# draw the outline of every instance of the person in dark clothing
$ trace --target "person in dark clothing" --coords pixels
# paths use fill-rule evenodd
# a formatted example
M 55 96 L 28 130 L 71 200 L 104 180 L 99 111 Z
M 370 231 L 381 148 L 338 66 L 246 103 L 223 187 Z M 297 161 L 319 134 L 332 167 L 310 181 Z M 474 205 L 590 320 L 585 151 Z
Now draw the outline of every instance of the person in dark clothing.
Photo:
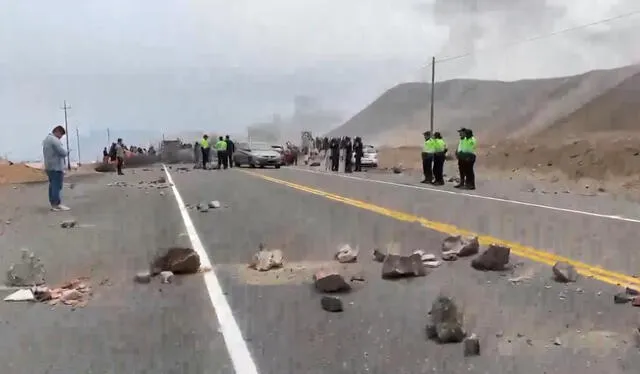
M 446 156 L 447 148 L 446 144 L 443 139 L 440 132 L 435 132 L 434 135 L 435 146 L 433 159 L 433 163 L 434 185 L 444 185 L 444 181 L 443 170 Z
M 112 143 L 110 147 L 109 153 L 109 157 L 112 162 L 116 161 L 117 154 L 116 147 L 116 143 Z
M 353 144 L 350 138 L 346 136 L 345 143 L 345 173 L 352 173 L 352 166 L 353 148 Z
M 354 142 L 355 164 L 355 171 L 357 172 L 361 172 L 362 168 L 361 163 L 363 155 L 363 145 L 362 140 L 360 137 L 356 137 Z
M 433 170 L 434 148 L 435 142 L 430 131 L 423 132 L 424 142 L 422 151 L 421 155 L 422 161 L 422 165 L 424 178 L 421 183 L 429 184 L 433 183 Z
M 475 174 L 474 169 L 476 158 L 475 152 L 476 150 L 476 140 L 471 129 L 466 129 L 465 135 L 464 146 L 465 161 L 464 165 L 465 169 L 465 180 L 464 189 L 471 190 L 475 190 Z
M 233 168 L 233 157 L 232 157 L 235 150 L 235 146 L 234 142 L 230 140 L 230 136 L 226 134 L 225 140 L 227 144 L 226 154 L 228 158 L 228 163 L 230 168 Z
M 463 144 L 467 134 L 467 129 L 461 128 L 458 132 L 460 137 L 459 144 L 457 148 L 456 155 L 458 162 L 459 176 L 460 182 L 453 188 L 462 188 L 465 186 L 466 178 L 465 155 L 463 152 L 464 146 Z
M 330 143 L 331 159 L 331 170 L 337 172 L 339 168 L 340 148 L 340 142 L 337 138 L 333 138 Z
M 328 137 L 325 137 L 323 140 L 323 145 L 322 147 L 325 152 L 329 150 L 329 141 Z
M 209 161 L 210 157 L 210 144 L 208 140 L 208 135 L 206 134 L 205 133 L 200 141 L 200 147 L 202 155 L 202 158 L 203 170 L 207 170 L 207 165 Z

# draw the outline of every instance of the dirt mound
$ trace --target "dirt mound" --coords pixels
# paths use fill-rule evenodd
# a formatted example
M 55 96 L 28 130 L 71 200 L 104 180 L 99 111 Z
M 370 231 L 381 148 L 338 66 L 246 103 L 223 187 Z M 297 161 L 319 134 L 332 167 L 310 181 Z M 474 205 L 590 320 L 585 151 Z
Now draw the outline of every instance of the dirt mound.
M 42 182 L 47 180 L 45 173 L 41 170 L 33 168 L 23 164 L 15 164 L 11 165 L 7 164 L 0 164 L 0 185 L 5 184 L 23 183 Z

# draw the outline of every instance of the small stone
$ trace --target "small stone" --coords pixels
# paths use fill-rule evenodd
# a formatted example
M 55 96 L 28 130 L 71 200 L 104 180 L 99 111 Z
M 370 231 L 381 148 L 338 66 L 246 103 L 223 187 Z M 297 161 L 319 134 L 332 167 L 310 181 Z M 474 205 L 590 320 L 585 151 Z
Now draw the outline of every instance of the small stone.
M 387 255 L 382 267 L 382 279 L 389 279 L 405 277 L 411 277 L 426 276 L 426 269 L 421 260 L 420 256 L 416 254 L 409 256 L 404 256 L 392 254 Z
M 457 253 L 454 251 L 449 251 L 447 252 L 443 252 L 442 255 L 442 260 L 447 261 L 456 261 L 458 258 Z
M 429 325 L 435 326 L 437 340 L 441 343 L 458 343 L 463 341 L 465 334 L 463 327 L 463 319 L 462 314 L 459 310 L 455 302 L 452 298 L 440 294 L 433 303 L 430 312 L 431 321 Z
M 504 270 L 505 266 L 508 264 L 510 255 L 510 248 L 493 244 L 492 244 L 480 255 L 472 260 L 471 265 L 474 269 L 484 271 L 497 271 Z
M 208 207 L 212 209 L 216 209 L 221 207 L 221 205 L 219 201 L 215 200 L 208 202 Z
M 355 281 L 358 282 L 365 282 L 365 279 L 364 275 L 358 274 L 360 275 L 353 275 L 350 280 L 353 282 Z
M 197 209 L 199 211 L 203 213 L 204 213 L 208 212 L 209 208 L 207 204 L 201 203 L 202 204 L 198 204 Z
M 184 247 L 172 247 L 164 251 L 159 252 L 154 259 L 150 266 L 150 272 L 153 276 L 159 274 L 163 271 L 170 271 L 176 274 L 193 274 L 197 273 L 200 267 L 200 260 L 199 256 L 192 248 Z
M 282 267 L 283 263 L 283 255 L 282 251 L 278 249 L 272 250 L 259 250 L 253 257 L 249 267 L 255 269 L 259 271 L 267 271 L 274 268 L 278 268 Z
M 323 310 L 330 312 L 342 312 L 343 310 L 343 304 L 340 298 L 332 296 L 323 296 L 321 300 L 321 305 Z
M 421 260 L 424 262 L 432 261 L 436 261 L 436 256 L 432 254 L 426 253 L 421 255 Z
M 150 283 L 151 279 L 151 274 L 148 272 L 140 272 L 135 275 L 134 280 L 137 283 L 143 284 L 147 284 Z
M 318 291 L 323 292 L 329 293 L 347 291 L 351 289 L 351 287 L 340 274 L 331 271 L 325 270 L 319 270 L 314 274 L 313 278 L 315 286 Z
M 563 345 L 562 344 L 561 340 L 557 337 L 554 340 L 554 345 L 559 346 Z
M 392 168 L 393 173 L 396 174 L 401 174 L 402 172 L 402 167 L 398 166 L 396 166 Z
M 4 301 L 11 302 L 36 301 L 34 295 L 32 291 L 28 289 L 21 289 L 4 298 Z
M 629 302 L 633 300 L 634 298 L 633 296 L 629 295 L 626 293 L 621 292 L 614 295 L 614 303 L 617 304 L 624 304 Z
M 476 356 L 480 355 L 480 344 L 479 340 L 475 334 L 472 334 L 472 335 L 464 339 L 463 343 L 464 347 L 464 355 L 465 357 Z
M 159 177 L 156 181 L 156 183 L 162 184 L 166 183 L 166 178 L 164 177 Z
M 73 289 L 69 290 L 64 290 L 62 293 L 60 298 L 62 302 L 69 301 L 76 301 L 81 299 L 83 295 L 80 291 Z
M 61 222 L 60 226 L 62 227 L 60 228 L 71 228 L 75 227 L 77 223 L 76 220 L 66 220 L 62 222 Z
M 165 194 L 162 190 L 159 194 L 160 196 L 164 196 Z
M 357 261 L 357 259 L 358 251 L 354 249 L 347 244 L 341 246 L 337 252 L 334 257 L 338 262 L 343 263 L 353 263 Z
M 565 283 L 574 282 L 577 280 L 578 274 L 574 266 L 566 262 L 559 261 L 555 264 L 552 269 L 554 275 L 554 279 L 559 282 Z
M 442 246 L 442 253 L 455 253 L 459 257 L 466 257 L 474 255 L 479 252 L 479 242 L 477 236 L 463 238 L 462 236 L 459 235 L 455 236 L 450 236 L 444 239 Z
M 173 272 L 169 271 L 162 271 L 160 274 L 161 279 L 161 283 L 165 284 L 172 283 L 174 276 Z
M 434 260 L 430 261 L 424 261 L 423 264 L 425 267 L 432 268 L 436 268 L 440 266 L 441 264 L 441 262 L 437 260 Z
M 383 253 L 378 249 L 374 249 L 373 253 L 373 257 L 375 261 L 380 262 L 384 262 L 386 255 Z

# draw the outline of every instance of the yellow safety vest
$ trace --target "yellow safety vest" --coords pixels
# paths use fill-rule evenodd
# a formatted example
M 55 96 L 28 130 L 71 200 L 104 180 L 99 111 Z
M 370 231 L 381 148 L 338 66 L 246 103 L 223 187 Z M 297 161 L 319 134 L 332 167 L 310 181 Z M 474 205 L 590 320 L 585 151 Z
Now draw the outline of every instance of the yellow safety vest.
M 222 140 L 221 140 L 217 142 L 215 146 L 216 146 L 216 150 L 221 151 L 226 151 L 227 147 L 227 145 L 226 141 Z
M 210 147 L 208 140 L 203 138 L 203 139 L 200 140 L 200 144 L 201 148 L 206 149 Z
M 446 148 L 446 144 L 444 140 L 442 139 L 435 139 L 435 145 L 434 149 L 435 153 L 439 153 L 444 152 Z
M 436 139 L 432 138 L 430 138 L 424 142 L 423 148 L 423 152 L 426 153 L 433 153 L 435 152 L 436 144 Z

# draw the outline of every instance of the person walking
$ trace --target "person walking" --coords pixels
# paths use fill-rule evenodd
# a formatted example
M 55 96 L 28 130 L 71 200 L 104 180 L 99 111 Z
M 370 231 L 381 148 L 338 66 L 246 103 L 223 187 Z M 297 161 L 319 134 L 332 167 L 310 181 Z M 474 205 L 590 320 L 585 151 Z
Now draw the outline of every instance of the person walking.
M 202 161 L 203 169 L 206 170 L 210 159 L 210 144 L 208 140 L 208 135 L 204 134 L 202 138 L 199 143 L 200 143 L 200 147 L 202 156 Z
M 443 140 L 440 132 L 435 132 L 433 136 L 434 138 L 433 170 L 434 178 L 434 185 L 444 185 L 444 181 L 443 170 L 446 156 L 447 148 L 445 141 Z
M 235 151 L 235 146 L 234 142 L 230 140 L 230 136 L 226 134 L 225 141 L 227 143 L 226 152 L 229 168 L 233 168 L 233 154 Z
M 56 126 L 51 133 L 46 136 L 42 143 L 43 149 L 44 168 L 49 182 L 48 195 L 50 206 L 52 211 L 68 211 L 70 208 L 61 204 L 61 192 L 63 187 L 64 171 L 64 162 L 66 157 L 68 157 L 68 153 L 64 148 L 60 140 L 66 133 L 64 126 Z
M 117 139 L 116 148 L 116 161 L 117 175 L 124 175 L 123 171 L 122 173 L 122 168 L 124 163 L 125 155 L 125 146 L 123 143 L 122 137 Z
M 216 142 L 215 147 L 217 152 L 218 162 L 218 169 L 222 169 L 223 168 L 226 170 L 228 166 L 227 145 L 222 136 L 220 136 L 218 142 Z
M 422 163 L 424 179 L 420 182 L 429 184 L 433 183 L 433 167 L 435 140 L 432 138 L 430 130 L 423 133 L 424 139 L 422 154 Z

